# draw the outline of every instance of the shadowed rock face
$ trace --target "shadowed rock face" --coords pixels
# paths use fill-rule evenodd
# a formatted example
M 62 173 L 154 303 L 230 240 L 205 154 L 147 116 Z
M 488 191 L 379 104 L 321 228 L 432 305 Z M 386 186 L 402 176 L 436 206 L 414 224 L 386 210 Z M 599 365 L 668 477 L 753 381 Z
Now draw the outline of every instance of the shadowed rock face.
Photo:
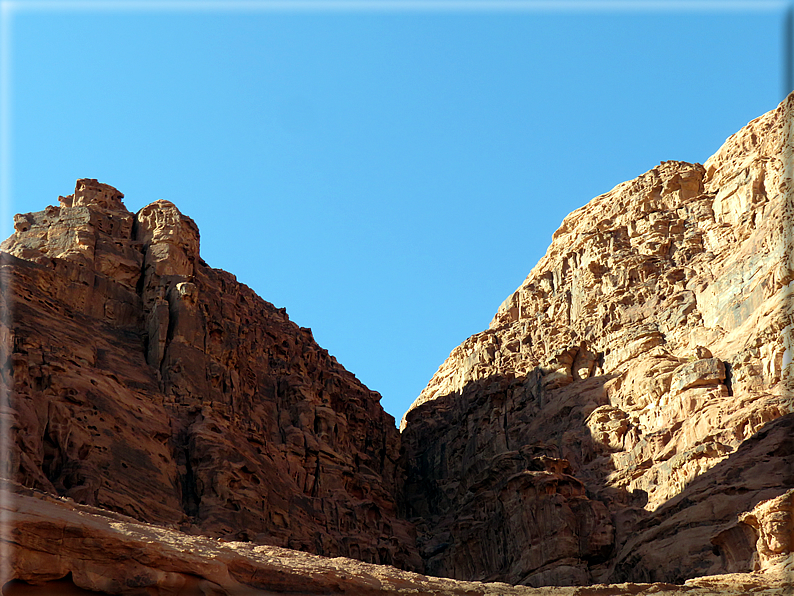
M 292 324 L 283 309 L 276 309 L 228 273 L 208 267 L 200 257 L 197 225 L 168 201 L 157 201 L 133 215 L 123 206 L 121 193 L 106 184 L 79 179 L 74 194 L 41 212 L 15 216 L 15 234 L 3 243 L 4 325 L 1 331 L 12 348 L 2 382 L 11 389 L 11 452 L 3 472 L 24 485 L 136 518 L 197 534 L 283 546 L 326 555 L 340 555 L 407 568 L 419 568 L 411 524 L 397 518 L 394 498 L 399 441 L 393 418 L 383 412 L 377 394 L 369 390 L 314 342 L 311 331 Z
M 793 96 L 731 137 L 704 165 L 666 161 L 638 178 L 621 184 L 565 218 L 549 249 L 518 290 L 502 304 L 489 327 L 454 349 L 401 422 L 406 478 L 402 488 L 407 516 L 417 524 L 419 548 L 428 572 L 454 578 L 499 580 L 532 585 L 574 585 L 602 581 L 678 581 L 709 574 L 752 570 L 756 553 L 753 524 L 738 525 L 738 515 L 794 486 L 794 461 L 786 433 L 791 431 L 794 339 L 792 208 Z

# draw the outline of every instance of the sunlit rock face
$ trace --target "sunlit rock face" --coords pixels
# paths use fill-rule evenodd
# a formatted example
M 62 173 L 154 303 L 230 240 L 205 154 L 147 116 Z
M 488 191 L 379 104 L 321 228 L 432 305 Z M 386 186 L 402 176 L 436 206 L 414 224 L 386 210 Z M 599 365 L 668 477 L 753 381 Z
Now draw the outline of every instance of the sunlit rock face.
M 791 128 L 794 95 L 776 109 L 749 123 L 702 165 L 668 161 L 598 197 L 565 218 L 547 252 L 520 287 L 502 304 L 488 328 L 455 348 L 404 417 L 402 437 L 407 478 L 402 488 L 407 517 L 417 523 L 419 548 L 428 572 L 454 578 L 501 580 L 532 585 L 583 584 L 598 581 L 681 581 L 695 576 L 751 570 L 757 557 L 752 523 L 737 527 L 738 516 L 794 486 L 792 434 L 794 367 L 792 199 L 794 144 Z
M 78 180 L 74 194 L 60 199 L 60 205 L 15 217 L 15 233 L 2 244 L 2 335 L 9 350 L 1 382 L 10 393 L 11 407 L 2 409 L 10 428 L 10 458 L 2 462 L 4 474 L 28 487 L 190 533 L 267 544 L 413 569 L 420 567 L 411 524 L 397 518 L 395 500 L 399 438 L 393 419 L 380 408 L 379 395 L 369 390 L 314 341 L 310 330 L 296 326 L 286 315 L 225 272 L 210 268 L 199 256 L 199 232 L 195 223 L 168 201 L 158 201 L 133 214 L 124 207 L 120 191 L 93 179 Z

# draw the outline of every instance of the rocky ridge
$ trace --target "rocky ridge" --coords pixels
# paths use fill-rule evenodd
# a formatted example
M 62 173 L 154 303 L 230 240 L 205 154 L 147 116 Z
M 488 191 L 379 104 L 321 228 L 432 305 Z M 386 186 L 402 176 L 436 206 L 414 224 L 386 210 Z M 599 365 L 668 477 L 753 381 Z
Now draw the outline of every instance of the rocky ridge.
M 10 350 L 2 374 L 4 393 L 12 389 L 12 409 L 3 409 L 10 431 L 11 451 L 3 473 L 25 486 L 149 522 L 198 534 L 255 542 L 418 569 L 411 524 L 398 519 L 394 500 L 399 439 L 393 419 L 380 408 L 379 395 L 369 390 L 314 341 L 310 330 L 294 325 L 284 311 L 263 300 L 229 273 L 211 268 L 200 258 L 198 226 L 168 201 L 156 201 L 133 214 L 124 207 L 120 191 L 93 179 L 78 180 L 74 194 L 43 211 L 15 216 L 15 234 L 2 244 L 3 336 Z
M 538 585 L 628 581 L 680 581 L 703 575 L 753 569 L 755 530 L 736 516 L 794 486 L 792 429 L 794 248 L 792 240 L 792 115 L 794 95 L 735 134 L 704 165 L 668 161 L 598 197 L 565 218 L 547 252 L 520 287 L 501 306 L 487 330 L 473 336 L 452 351 L 401 422 L 407 476 L 403 489 L 408 517 L 418 525 L 418 542 L 428 573 L 450 577 Z

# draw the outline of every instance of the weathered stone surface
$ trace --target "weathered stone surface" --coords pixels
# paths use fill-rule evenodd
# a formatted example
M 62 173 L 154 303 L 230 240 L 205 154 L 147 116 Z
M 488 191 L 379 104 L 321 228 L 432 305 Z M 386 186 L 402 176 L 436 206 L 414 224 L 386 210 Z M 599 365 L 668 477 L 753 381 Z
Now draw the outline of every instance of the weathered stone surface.
M 751 524 L 741 522 L 745 512 L 750 512 L 761 502 L 787 493 L 786 487 L 794 486 L 794 414 L 788 414 L 770 422 L 717 464 L 702 472 L 665 503 L 651 512 L 645 512 L 616 551 L 611 564 L 611 577 L 631 577 L 633 581 L 672 581 L 677 583 L 693 577 L 760 569 L 756 564 L 765 543 L 754 542 Z M 709 461 L 708 448 L 687 457 Z
M 518 290 L 501 305 L 489 328 L 455 348 L 408 411 L 401 424 L 407 478 L 402 488 L 407 516 L 417 524 L 419 548 L 429 573 L 464 579 L 502 580 L 533 585 L 578 584 L 606 581 L 682 581 L 702 575 L 752 570 L 754 552 L 751 525 L 738 526 L 738 515 L 794 486 L 794 462 L 785 432 L 792 432 L 794 245 L 792 95 L 776 109 L 751 122 L 702 165 L 668 161 L 596 198 L 564 219 L 548 250 Z M 542 473 L 539 456 L 560 463 Z
M 139 523 L 130 518 L 16 486 L 14 495 L 0 490 L 0 549 L 5 553 L 11 548 L 9 565 L 0 568 L 0 583 L 6 596 L 115 594 L 133 596 L 205 596 L 209 595 L 242 596 L 284 594 L 310 595 L 351 594 L 358 596 L 381 595 L 476 596 L 590 596 L 669 595 L 706 596 L 746 594 L 748 586 L 758 595 L 777 595 L 794 588 L 790 579 L 771 570 L 709 579 L 707 586 L 631 583 L 573 588 L 530 588 L 499 583 L 486 584 L 428 577 L 386 566 L 373 565 L 346 558 L 327 558 L 278 547 L 192 536 L 158 526 Z
M 225 272 L 210 268 L 199 256 L 199 233 L 195 223 L 167 201 L 157 201 L 134 215 L 123 206 L 121 192 L 94 180 L 79 180 L 74 195 L 61 198 L 61 206 L 16 217 L 15 234 L 3 243 L 2 279 L 3 337 L 10 352 L 3 357 L 2 383 L 10 393 L 11 407 L 1 410 L 9 422 L 11 449 L 4 473 L 26 486 L 191 533 L 280 546 L 419 569 L 412 525 L 397 518 L 395 498 L 399 437 L 392 418 L 381 410 L 378 398 L 315 343 L 310 330 L 297 327 L 286 315 Z
M 673 371 L 673 375 L 671 379 L 670 394 L 677 395 L 684 391 L 696 387 L 705 387 L 718 386 L 724 383 L 726 376 L 724 363 L 715 358 L 704 358 L 689 364 L 682 365 Z
M 794 488 L 780 496 L 760 503 L 750 512 L 742 515 L 739 520 L 740 524 L 748 526 L 753 529 L 757 537 L 754 570 L 764 570 L 775 569 L 794 574 Z

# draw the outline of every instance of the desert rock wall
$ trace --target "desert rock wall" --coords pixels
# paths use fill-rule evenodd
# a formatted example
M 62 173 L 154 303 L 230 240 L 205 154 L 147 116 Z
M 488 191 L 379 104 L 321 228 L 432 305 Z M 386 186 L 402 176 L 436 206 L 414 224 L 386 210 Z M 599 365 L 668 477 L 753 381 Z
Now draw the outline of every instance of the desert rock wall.
M 430 573 L 459 578 L 506 581 L 534 585 L 590 583 L 596 581 L 675 581 L 752 566 L 746 553 L 729 563 L 727 532 L 740 513 L 794 486 L 794 466 L 782 428 L 794 413 L 792 353 L 794 270 L 792 233 L 792 115 L 794 95 L 776 109 L 748 124 L 702 165 L 668 161 L 598 197 L 565 218 L 546 253 L 521 286 L 501 306 L 487 329 L 455 348 L 401 421 L 407 477 L 403 488 L 408 517 L 418 525 L 420 550 Z M 762 436 L 772 459 L 744 447 Z M 719 480 L 724 495 L 711 484 Z
M 210 268 L 200 256 L 197 225 L 168 201 L 157 201 L 133 215 L 124 207 L 120 191 L 93 179 L 78 180 L 74 194 L 41 212 L 16 216 L 14 235 L 3 243 L 3 283 L 4 333 L 10 347 L 2 379 L 10 394 L 11 454 L 4 473 L 25 486 L 187 532 L 267 544 L 409 568 L 419 567 L 411 524 L 398 518 L 395 498 L 399 437 L 392 418 L 380 408 L 379 395 L 367 389 L 314 341 L 310 330 L 295 326 L 284 311 L 263 300 L 228 273 Z

